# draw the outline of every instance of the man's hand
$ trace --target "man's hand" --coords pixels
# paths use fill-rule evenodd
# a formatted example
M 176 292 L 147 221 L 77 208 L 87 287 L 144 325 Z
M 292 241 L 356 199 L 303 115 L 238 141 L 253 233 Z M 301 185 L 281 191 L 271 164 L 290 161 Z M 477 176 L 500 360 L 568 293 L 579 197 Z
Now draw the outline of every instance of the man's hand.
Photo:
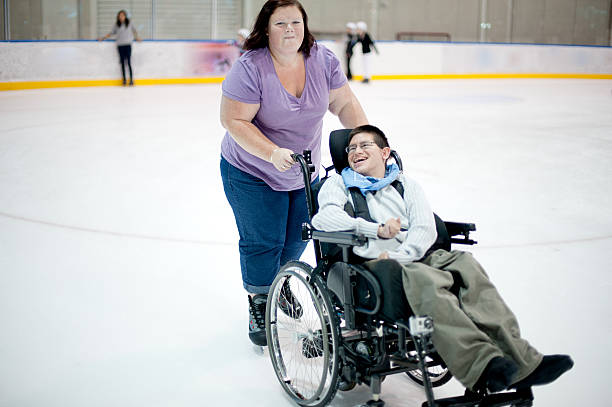
M 387 251 L 383 252 L 378 256 L 379 261 L 380 260 L 387 259 L 389 259 L 389 255 Z
M 401 229 L 401 222 L 399 217 L 397 218 L 390 218 L 385 224 L 380 226 L 377 233 L 378 237 L 385 239 L 389 239 L 393 238 L 398 234 Z

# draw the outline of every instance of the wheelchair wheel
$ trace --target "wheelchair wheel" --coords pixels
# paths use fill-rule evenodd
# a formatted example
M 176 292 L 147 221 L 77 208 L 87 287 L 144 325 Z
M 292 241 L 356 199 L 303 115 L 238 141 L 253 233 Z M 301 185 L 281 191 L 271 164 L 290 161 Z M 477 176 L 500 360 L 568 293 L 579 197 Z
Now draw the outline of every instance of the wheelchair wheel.
M 433 388 L 434 387 L 438 387 L 443 385 L 447 383 L 452 377 L 451 373 L 446 366 L 438 364 L 434 364 L 434 365 L 427 367 L 428 376 Z M 422 373 L 420 369 L 415 369 L 406 373 L 410 379 L 422 386 L 423 384 L 423 377 Z M 433 361 L 430 357 L 426 357 L 426 363 L 432 363 Z
M 266 313 L 266 330 L 270 356 L 277 378 L 289 396 L 299 405 L 311 407 L 321 407 L 327 405 L 334 396 L 338 388 L 339 370 L 339 329 L 334 309 L 325 285 L 319 278 L 311 278 L 312 269 L 307 263 L 292 261 L 282 267 L 270 288 Z M 281 308 L 286 290 L 282 288 L 287 282 L 294 297 L 301 305 L 301 315 L 287 315 Z

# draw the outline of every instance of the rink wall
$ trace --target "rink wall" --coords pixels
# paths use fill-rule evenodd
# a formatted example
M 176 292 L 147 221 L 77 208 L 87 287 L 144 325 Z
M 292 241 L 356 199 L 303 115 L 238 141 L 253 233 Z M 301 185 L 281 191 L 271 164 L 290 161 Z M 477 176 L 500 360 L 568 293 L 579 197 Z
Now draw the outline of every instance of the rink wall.
M 612 79 L 612 47 L 540 45 L 524 44 L 436 43 L 403 42 L 392 41 L 376 43 L 381 54 L 372 57 L 372 80 L 394 79 L 495 78 L 579 78 Z M 0 90 L 11 90 L 56 87 L 119 85 L 121 76 L 116 48 L 114 42 L 80 41 L 26 41 L 22 42 L 0 42 Z M 197 83 L 219 83 L 239 53 L 237 48 L 224 41 L 145 41 L 133 45 L 132 63 L 137 85 Z M 361 55 L 357 45 L 357 51 L 352 60 L 352 70 L 357 80 L 362 73 Z M 344 43 L 321 41 L 343 59 Z

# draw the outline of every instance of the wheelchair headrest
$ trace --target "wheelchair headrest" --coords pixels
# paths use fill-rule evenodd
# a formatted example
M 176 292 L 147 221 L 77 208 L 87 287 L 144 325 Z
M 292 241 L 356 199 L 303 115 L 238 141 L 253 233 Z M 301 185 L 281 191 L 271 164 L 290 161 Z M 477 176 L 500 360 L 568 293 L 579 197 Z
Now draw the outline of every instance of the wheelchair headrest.
M 348 156 L 345 149 L 348 144 L 349 139 L 348 138 L 350 133 L 353 129 L 338 129 L 340 130 L 335 130 L 330 133 L 329 144 L 330 152 L 335 170 L 339 173 L 345 168 L 349 166 L 348 161 Z
M 348 155 L 345 150 L 348 145 L 349 139 L 349 135 L 352 129 L 338 129 L 340 130 L 335 130 L 330 133 L 329 142 L 330 153 L 335 170 L 339 173 L 345 168 L 349 166 L 348 159 Z M 391 150 L 391 156 L 396 162 L 400 169 L 403 170 L 402 162 L 398 154 L 395 150 Z

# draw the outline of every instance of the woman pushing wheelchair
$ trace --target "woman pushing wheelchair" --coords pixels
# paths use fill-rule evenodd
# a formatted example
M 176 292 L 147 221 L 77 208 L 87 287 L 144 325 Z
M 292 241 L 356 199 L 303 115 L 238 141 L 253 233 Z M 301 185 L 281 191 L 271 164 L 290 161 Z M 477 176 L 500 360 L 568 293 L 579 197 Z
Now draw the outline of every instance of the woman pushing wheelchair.
M 518 322 L 478 262 L 467 252 L 442 250 L 428 251 L 436 239 L 436 227 L 433 213 L 419 185 L 399 171 L 396 164 L 386 165 L 391 151 L 384 132 L 374 126 L 366 125 L 355 128 L 350 134 L 347 149 L 349 166 L 339 174 L 332 174 L 321 188 L 318 196 L 319 210 L 312 220 L 312 226 L 323 231 L 353 231 L 370 238 L 364 247 L 354 247 L 354 253 L 367 260 L 363 265 L 375 274 L 383 269 L 401 274 L 404 295 L 413 313 L 432 317 L 435 325 L 432 337 L 435 348 L 454 376 L 469 389 L 477 391 L 485 389 L 492 393 L 512 388 L 520 389 L 552 382 L 574 365 L 572 359 L 566 355 L 542 355 L 520 336 Z M 346 202 L 353 200 L 348 188 L 357 188 L 365 198 L 370 215 L 374 222 L 349 216 L 344 209 Z M 460 285 L 458 295 L 450 291 L 458 278 Z M 391 184 L 398 180 L 403 188 L 403 195 Z
M 316 42 L 308 29 L 308 17 L 298 0 L 270 0 L 265 3 L 257 17 L 252 31 L 244 45 L 246 52 L 233 66 L 222 85 L 221 122 L 226 131 L 221 148 L 221 172 L 225 193 L 234 214 L 240 237 L 239 248 L 243 285 L 249 295 L 249 337 L 255 345 L 266 346 L 265 311 L 268 290 L 282 264 L 299 258 L 307 245 L 301 239 L 301 224 L 308 220 L 303 178 L 292 157 L 293 153 L 311 149 L 314 168 L 319 169 L 323 117 L 328 110 L 335 114 L 346 127 L 354 127 L 368 122 L 358 101 L 352 92 L 338 60 L 331 51 Z M 285 307 L 300 307 L 287 287 Z M 315 171 L 312 181 L 319 176 Z

